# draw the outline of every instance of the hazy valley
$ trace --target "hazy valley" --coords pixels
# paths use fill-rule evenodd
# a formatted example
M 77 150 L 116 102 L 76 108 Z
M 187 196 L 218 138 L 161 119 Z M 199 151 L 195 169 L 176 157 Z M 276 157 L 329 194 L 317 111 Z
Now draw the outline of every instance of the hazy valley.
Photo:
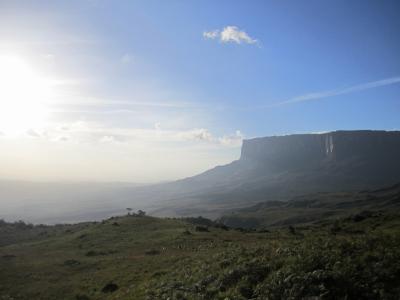
M 289 201 L 298 196 L 311 195 L 322 192 L 330 193 L 372 190 L 400 183 L 400 162 L 397 158 L 400 147 L 400 131 L 338 131 L 324 134 L 305 134 L 259 138 L 244 141 L 240 159 L 224 166 L 220 166 L 195 176 L 173 182 L 140 186 L 127 183 L 53 183 L 3 182 L 0 191 L 3 202 L 2 217 L 7 220 L 23 220 L 36 223 L 49 223 L 97 220 L 125 212 L 128 207 L 134 210 L 142 209 L 155 216 L 202 216 L 215 219 L 238 209 L 269 201 Z
M 183 0 L 0 0 L 0 300 L 400 300 L 400 0 L 275 1 L 271 0 L 199 1 Z

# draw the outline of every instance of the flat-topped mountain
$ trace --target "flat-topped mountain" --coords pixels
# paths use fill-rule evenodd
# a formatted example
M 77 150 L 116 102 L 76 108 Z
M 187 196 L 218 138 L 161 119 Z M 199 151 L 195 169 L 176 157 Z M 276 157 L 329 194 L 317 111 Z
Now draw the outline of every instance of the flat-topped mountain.
M 333 175 L 342 172 L 342 175 L 358 175 L 350 185 L 360 181 L 371 179 L 378 184 L 386 184 L 394 179 L 395 183 L 400 177 L 400 158 L 400 131 L 337 131 L 321 134 L 301 134 L 267 137 L 244 140 L 240 159 L 228 165 L 217 167 L 197 176 L 192 177 L 186 180 L 202 181 L 212 177 L 215 182 L 223 182 L 227 180 L 236 178 L 246 181 L 267 176 L 275 177 L 279 174 L 289 172 L 321 172 Z M 384 172 L 379 174 L 376 172 Z
M 172 202 L 173 212 L 179 214 L 198 214 L 213 215 L 218 214 L 218 210 L 232 209 L 261 201 L 282 200 L 287 200 L 294 196 L 318 192 L 329 192 L 371 189 L 394 184 L 400 181 L 400 131 L 372 131 L 337 131 L 319 134 L 299 134 L 267 137 L 244 140 L 240 159 L 224 166 L 220 166 L 193 177 L 164 185 L 163 188 Z
M 29 187 L 23 189 L 13 188 L 16 184 L 4 183 L 0 193 L 0 197 L 11 200 L 14 205 L 8 205 L 8 211 L 3 209 L 0 218 L 15 220 L 17 215 L 22 216 L 26 221 L 51 223 L 58 222 L 72 222 L 102 218 L 124 211 L 126 207 L 145 210 L 149 213 L 159 216 L 202 216 L 217 218 L 230 212 L 262 202 L 275 201 L 287 201 L 297 196 L 322 192 L 332 192 L 369 190 L 400 183 L 400 131 L 335 131 L 321 134 L 300 134 L 257 138 L 244 140 L 240 158 L 227 165 L 216 167 L 198 175 L 173 182 L 140 187 L 129 185 L 92 186 L 88 187 L 66 186 L 69 192 L 65 193 L 66 197 L 75 200 L 61 207 L 58 203 L 61 197 L 59 191 L 54 185 Z
M 395 170 L 395 166 L 399 166 L 400 162 L 398 158 L 400 149 L 400 131 L 336 131 L 320 134 L 301 134 L 282 136 L 276 136 L 244 140 L 240 160 L 244 162 L 259 164 L 271 171 L 276 170 L 308 169 L 316 166 L 340 164 L 344 162 L 356 161 L 365 165 L 384 168 L 391 171 Z

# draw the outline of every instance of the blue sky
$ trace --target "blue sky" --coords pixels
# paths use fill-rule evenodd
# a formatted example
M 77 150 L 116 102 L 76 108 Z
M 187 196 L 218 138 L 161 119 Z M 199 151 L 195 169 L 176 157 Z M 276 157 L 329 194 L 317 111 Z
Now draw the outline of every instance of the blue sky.
M 400 129 L 400 4 L 397 0 L 309 1 L 14 1 L 0 1 L 0 55 L 15 56 L 35 71 L 40 78 L 51 79 L 53 96 L 46 100 L 46 123 L 26 125 L 16 138 L 3 129 L 3 142 L 11 149 L 27 144 L 40 152 L 44 148 L 53 156 L 61 156 L 74 168 L 82 166 L 82 160 L 61 151 L 74 151 L 91 160 L 93 149 L 107 149 L 89 166 L 101 166 L 99 170 L 110 170 L 103 160 L 115 160 L 136 170 L 145 168 L 139 162 L 146 157 L 155 164 L 146 176 L 124 171 L 114 166 L 110 177 L 97 177 L 90 173 L 78 178 L 72 170 L 64 179 L 155 181 L 186 176 L 238 158 L 241 139 L 259 136 L 347 129 Z M 28 178 L 37 166 L 36 162 L 28 167 L 21 165 L 21 173 L 1 173 L 0 177 Z M 42 178 L 54 178 L 54 161 L 44 163 L 49 166 Z M 161 161 L 160 153 L 169 152 L 170 165 Z M 130 153 L 135 157 L 120 161 L 116 158 Z M 62 147 L 44 139 L 63 141 Z M 185 167 L 175 167 L 183 159 Z M 26 154 L 12 156 L 18 160 Z

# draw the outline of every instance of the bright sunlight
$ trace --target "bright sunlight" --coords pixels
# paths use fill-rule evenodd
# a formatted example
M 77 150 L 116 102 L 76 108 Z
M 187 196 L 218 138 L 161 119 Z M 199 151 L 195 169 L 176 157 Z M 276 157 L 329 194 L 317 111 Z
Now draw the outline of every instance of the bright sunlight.
M 12 135 L 23 132 L 31 128 L 41 126 L 45 120 L 46 114 L 45 100 L 50 96 L 50 86 L 47 81 L 36 73 L 34 71 L 27 62 L 20 58 L 15 56 L 0 56 L 0 131 L 5 134 Z

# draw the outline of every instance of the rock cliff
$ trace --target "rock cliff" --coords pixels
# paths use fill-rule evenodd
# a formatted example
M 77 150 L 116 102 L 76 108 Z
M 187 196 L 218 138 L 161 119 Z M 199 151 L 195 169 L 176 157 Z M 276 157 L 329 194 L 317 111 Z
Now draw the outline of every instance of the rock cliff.
M 336 131 L 320 134 L 301 134 L 256 138 L 243 141 L 240 159 L 224 166 L 219 166 L 196 176 L 159 186 L 149 188 L 154 193 L 153 198 L 164 199 L 163 203 L 168 203 L 169 209 L 159 211 L 159 215 L 200 215 L 214 217 L 227 211 L 264 201 L 287 200 L 300 195 L 323 192 L 358 191 L 372 189 L 390 185 L 400 182 L 400 131 Z M 149 199 L 146 191 L 144 199 Z
M 399 163 L 400 145 L 400 131 L 335 131 L 333 132 L 318 134 L 301 134 L 282 136 L 276 136 L 244 140 L 242 148 L 240 160 L 247 161 L 256 161 L 265 165 L 269 164 L 273 165 L 282 163 L 286 160 L 288 167 L 293 167 L 292 163 L 296 165 L 305 165 L 319 161 L 339 161 L 348 160 L 354 158 L 362 158 L 368 160 L 380 160 L 383 164 L 390 163 Z

